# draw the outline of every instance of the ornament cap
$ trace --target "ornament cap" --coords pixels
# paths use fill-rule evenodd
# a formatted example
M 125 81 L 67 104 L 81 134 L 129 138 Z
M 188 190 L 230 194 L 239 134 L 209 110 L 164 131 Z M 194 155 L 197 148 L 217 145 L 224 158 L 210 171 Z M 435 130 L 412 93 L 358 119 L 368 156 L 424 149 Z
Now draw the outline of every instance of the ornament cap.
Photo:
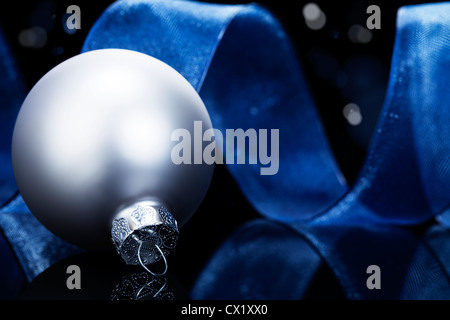
M 152 200 L 142 200 L 134 203 L 119 210 L 112 222 L 111 234 L 113 243 L 118 253 L 128 265 L 141 265 L 150 273 L 157 275 L 149 270 L 145 265 L 155 263 L 163 259 L 166 265 L 166 269 L 161 275 L 167 271 L 167 265 L 166 256 L 175 250 L 179 232 L 176 220 L 170 212 L 161 202 Z

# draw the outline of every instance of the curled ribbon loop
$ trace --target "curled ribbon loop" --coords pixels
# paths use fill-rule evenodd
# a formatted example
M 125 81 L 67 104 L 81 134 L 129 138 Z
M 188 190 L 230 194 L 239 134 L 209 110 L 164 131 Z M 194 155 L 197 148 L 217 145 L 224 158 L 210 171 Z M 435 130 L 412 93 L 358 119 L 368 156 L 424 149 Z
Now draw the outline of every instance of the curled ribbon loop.
M 200 94 L 209 111 L 214 127 L 222 132 L 231 129 L 279 130 L 279 153 L 268 163 L 241 165 L 227 163 L 227 167 L 248 200 L 267 219 L 249 223 L 233 234 L 217 252 L 203 271 L 192 291 L 193 298 L 295 298 L 303 295 L 308 284 L 302 282 L 295 266 L 302 265 L 310 280 L 323 260 L 332 271 L 347 298 L 441 298 L 450 296 L 449 265 L 445 245 L 449 239 L 449 231 L 436 224 L 421 236 L 404 227 L 421 224 L 445 212 L 450 203 L 450 93 L 448 86 L 450 63 L 450 3 L 442 3 L 402 7 L 398 13 L 396 38 L 387 93 L 364 165 L 355 184 L 348 186 L 334 159 L 294 50 L 283 28 L 270 12 L 258 5 L 223 5 L 177 0 L 125 0 L 113 3 L 94 25 L 83 46 L 83 51 L 107 48 L 121 48 L 139 51 L 164 61 L 183 75 Z M 2 102 L 0 122 L 0 204 L 6 204 L 0 211 L 0 226 L 15 252 L 29 281 L 54 261 L 77 250 L 52 235 L 30 215 L 20 196 L 9 202 L 16 191 L 9 159 L 12 125 L 24 92 L 6 45 L 0 36 L 0 91 Z M 378 265 L 385 276 L 381 291 L 367 289 L 365 269 L 372 264 Z M 280 287 L 255 286 L 256 281 L 265 281 L 265 275 L 258 271 L 263 264 L 270 268 L 272 261 L 277 267 Z M 271 174 L 261 175 L 262 167 L 272 170 Z M 442 222 L 449 222 L 448 213 L 439 217 Z M 299 279 L 298 286 L 292 285 L 292 279 Z M 236 155 L 247 150 L 233 150 Z M 222 149 L 224 155 L 232 150 Z M 223 282 L 219 279 L 236 279 Z
M 203 272 L 193 290 L 194 298 L 238 298 L 253 297 L 274 298 L 299 296 L 301 286 L 289 286 L 270 292 L 262 285 L 257 287 L 259 265 L 272 265 L 266 251 L 256 249 L 270 247 L 281 241 L 286 244 L 284 251 L 296 256 L 302 248 L 304 261 L 317 262 L 318 253 L 333 271 L 348 298 L 424 298 L 449 296 L 449 282 L 444 259 L 438 255 L 413 232 L 394 226 L 420 224 L 443 212 L 450 202 L 449 92 L 446 88 L 449 64 L 450 4 L 439 4 L 404 7 L 398 13 L 397 32 L 388 87 L 382 111 L 370 145 L 367 158 L 355 185 L 349 188 L 342 177 L 327 141 L 299 64 L 286 34 L 276 19 L 264 8 L 255 4 L 231 6 L 179 1 L 141 1 L 119 1 L 105 11 L 90 33 L 82 50 L 116 47 L 140 51 L 165 61 L 186 77 L 201 95 L 210 113 L 214 127 L 222 131 L 231 128 L 280 129 L 279 168 L 275 175 L 261 175 L 258 166 L 226 166 L 249 201 L 263 216 L 282 222 L 301 235 L 296 243 L 281 239 L 278 228 L 268 221 L 253 223 L 240 229 L 219 249 Z M 364 271 L 374 260 L 392 273 L 383 291 L 368 290 Z M 285 257 L 284 272 L 292 275 L 292 264 L 298 265 L 294 258 Z M 305 238 L 317 251 L 305 249 L 305 242 Z M 318 264 L 310 263 L 309 272 L 313 273 Z M 253 248 L 253 255 L 244 253 L 246 247 Z M 249 233 L 259 235 L 257 239 L 244 236 Z M 238 279 L 223 284 L 220 279 Z M 425 290 L 414 290 L 430 283 Z M 247 291 L 252 283 L 254 292 Z M 430 270 L 417 276 L 420 270 Z M 439 237 L 447 238 L 443 231 Z
M 266 10 L 258 5 L 221 5 L 180 1 L 120 1 L 108 8 L 92 29 L 82 51 L 113 47 L 135 50 L 151 55 L 169 64 L 186 77 L 201 95 L 208 109 L 215 127 L 223 132 L 230 128 L 279 129 L 280 139 L 278 171 L 272 175 L 261 175 L 258 165 L 229 165 L 228 168 L 249 200 L 260 213 L 275 220 L 290 222 L 306 221 L 316 217 L 320 221 L 344 223 L 364 220 L 392 224 L 413 224 L 422 222 L 443 211 L 450 201 L 450 170 L 448 140 L 449 107 L 445 108 L 448 92 L 445 88 L 448 59 L 448 4 L 407 7 L 399 11 L 396 43 L 393 55 L 390 79 L 383 109 L 368 152 L 368 157 L 358 180 L 352 190 L 348 189 L 329 147 L 299 64 L 288 38 L 278 21 Z M 365 208 L 357 214 L 342 214 L 353 198 Z M 342 198 L 338 205 L 333 205 Z
M 317 215 L 339 199 L 346 190 L 346 184 L 334 160 L 293 49 L 278 21 L 265 9 L 257 5 L 221 5 L 182 1 L 120 1 L 108 8 L 91 30 L 83 47 L 83 51 L 114 47 L 139 51 L 148 54 L 165 62 L 177 70 L 196 88 L 206 105 L 214 127 L 225 134 L 227 129 L 279 129 L 279 157 L 276 174 L 262 176 L 260 166 L 229 164 L 228 168 L 253 206 L 267 217 L 282 221 L 301 221 Z

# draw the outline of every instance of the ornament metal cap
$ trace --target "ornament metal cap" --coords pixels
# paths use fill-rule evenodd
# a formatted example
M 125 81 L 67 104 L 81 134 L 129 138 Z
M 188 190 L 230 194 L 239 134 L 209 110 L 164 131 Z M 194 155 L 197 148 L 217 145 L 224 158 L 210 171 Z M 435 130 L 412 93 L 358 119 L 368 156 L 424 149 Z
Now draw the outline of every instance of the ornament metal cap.
M 166 273 L 167 269 L 167 265 L 166 256 L 174 251 L 179 236 L 179 232 L 176 220 L 166 207 L 160 202 L 152 200 L 142 200 L 120 209 L 113 220 L 111 232 L 113 243 L 118 253 L 128 265 L 142 265 L 143 268 L 154 275 L 162 275 Z M 163 258 L 165 265 L 165 270 L 161 273 L 155 273 L 148 269 L 146 265 L 155 263 L 161 260 Z

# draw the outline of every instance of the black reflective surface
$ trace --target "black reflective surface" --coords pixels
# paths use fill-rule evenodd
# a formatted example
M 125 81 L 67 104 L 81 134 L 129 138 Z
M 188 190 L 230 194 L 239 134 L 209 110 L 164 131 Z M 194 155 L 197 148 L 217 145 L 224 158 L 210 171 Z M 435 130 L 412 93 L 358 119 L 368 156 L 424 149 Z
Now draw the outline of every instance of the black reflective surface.
M 163 276 L 155 277 L 146 272 L 139 266 L 128 266 L 113 252 L 84 252 L 62 260 L 47 269 L 26 286 L 18 296 L 19 300 L 185 300 L 190 299 L 188 292 L 172 274 L 167 273 Z M 76 275 L 68 266 L 79 266 L 79 288 L 73 286 L 77 284 Z

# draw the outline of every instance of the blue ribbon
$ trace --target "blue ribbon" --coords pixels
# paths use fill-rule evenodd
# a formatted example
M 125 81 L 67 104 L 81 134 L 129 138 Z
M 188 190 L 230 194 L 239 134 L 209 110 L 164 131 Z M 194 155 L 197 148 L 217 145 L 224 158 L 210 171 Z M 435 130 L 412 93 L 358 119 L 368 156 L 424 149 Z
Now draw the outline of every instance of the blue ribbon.
M 269 286 L 265 277 L 280 277 L 293 266 L 306 239 L 332 269 L 349 298 L 429 298 L 450 297 L 448 276 L 442 262 L 415 233 L 400 227 L 423 223 L 443 212 L 450 202 L 449 92 L 446 88 L 449 63 L 450 4 L 436 4 L 405 7 L 399 10 L 396 39 L 387 94 L 364 166 L 355 185 L 350 190 L 343 180 L 327 142 L 299 64 L 285 32 L 269 12 L 257 5 L 220 5 L 179 1 L 121 1 L 112 5 L 100 18 L 88 36 L 83 51 L 113 47 L 140 51 L 166 62 L 187 78 L 205 101 L 214 126 L 224 132 L 228 128 L 280 128 L 280 157 L 278 174 L 271 176 L 261 176 L 257 165 L 231 165 L 227 167 L 252 205 L 265 217 L 284 223 L 301 234 L 296 243 L 279 249 L 290 256 L 279 261 L 278 274 L 268 262 L 274 257 L 262 248 L 272 248 L 281 238 L 273 237 L 263 222 L 251 227 L 245 226 L 227 241 L 206 267 L 193 290 L 194 298 L 226 297 L 241 298 L 250 296 L 263 298 L 300 297 L 295 286 L 288 290 L 288 279 L 284 290 L 255 289 L 249 293 L 249 275 Z M 366 268 L 375 263 L 386 271 L 383 291 L 368 290 Z M 245 236 L 252 227 L 266 230 L 251 239 Z M 315 255 L 310 253 L 308 260 L 316 261 Z M 244 249 L 248 246 L 252 247 L 252 254 Z M 306 273 L 316 270 L 313 264 Z M 262 264 L 269 269 L 261 271 Z
M 397 31 L 387 94 L 365 163 L 356 183 L 350 188 L 343 179 L 329 146 L 294 50 L 280 24 L 269 12 L 259 5 L 222 5 L 184 1 L 141 0 L 137 1 L 119 1 L 110 6 L 98 20 L 88 35 L 82 51 L 106 48 L 121 48 L 139 51 L 155 57 L 172 66 L 186 78 L 199 93 L 208 108 L 214 127 L 224 132 L 228 129 L 280 129 L 279 169 L 277 174 L 262 176 L 257 165 L 226 165 L 228 169 L 251 204 L 267 219 L 250 222 L 231 236 L 209 261 L 192 290 L 193 298 L 226 298 L 295 299 L 307 296 L 315 275 L 324 266 L 330 268 L 345 297 L 353 299 L 378 298 L 450 298 L 448 244 L 448 230 L 437 224 L 421 233 L 404 227 L 421 224 L 443 213 L 450 203 L 449 92 L 447 88 L 447 71 L 450 66 L 450 4 L 444 3 L 403 7 L 398 14 Z M 47 256 L 42 251 L 34 257 L 14 229 L 9 217 L 20 219 L 18 212 L 28 212 L 19 198 L 0 212 L 0 223 L 24 267 L 30 280 L 62 252 Z M 369 290 L 366 282 L 368 265 L 378 265 L 382 272 L 382 290 Z M 27 231 L 27 237 L 38 240 L 40 250 L 56 238 L 37 227 L 29 214 L 23 215 L 38 231 Z M 54 245 L 67 254 L 71 250 L 63 241 Z M 445 222 L 446 214 L 439 217 Z
M 61 259 L 80 250 L 57 237 L 50 232 L 34 218 L 18 193 L 13 173 L 11 159 L 11 144 L 14 125 L 20 107 L 25 97 L 25 86 L 22 79 L 3 33 L 0 33 L 0 142 L 0 277 L 0 298 L 9 299 L 17 294 L 25 283 L 30 281 L 49 266 Z
M 13 197 L 17 190 L 13 174 L 11 160 L 11 144 L 13 128 L 18 111 L 25 96 L 25 88 L 21 76 L 17 71 L 17 67 L 3 33 L 0 33 L 0 99 L 1 103 L 0 108 L 0 186 L 0 207 Z
M 280 157 L 278 174 L 261 177 L 258 166 L 228 165 L 229 169 L 250 201 L 262 214 L 275 220 L 295 222 L 315 219 L 316 223 L 333 219 L 338 223 L 360 221 L 407 225 L 424 222 L 444 210 L 450 201 L 450 169 L 448 141 L 449 131 L 449 108 L 445 108 L 449 90 L 445 90 L 449 58 L 446 37 L 449 30 L 449 4 L 404 7 L 399 12 L 396 41 L 393 55 L 390 79 L 384 105 L 364 167 L 356 184 L 349 192 L 328 145 L 299 65 L 287 36 L 276 19 L 259 5 L 220 5 L 180 1 L 119 1 L 106 10 L 94 26 L 86 40 L 83 51 L 112 47 L 136 50 L 153 56 L 171 65 L 189 80 L 205 101 L 215 127 L 223 132 L 228 128 L 280 128 Z M 353 214 L 344 213 L 356 200 L 364 208 Z
M 269 12 L 257 5 L 220 5 L 181 1 L 119 1 L 112 5 L 99 19 L 90 32 L 83 47 L 83 51 L 105 48 L 120 48 L 134 50 L 148 54 L 165 62 L 182 74 L 198 91 L 208 109 L 214 127 L 225 134 L 226 129 L 280 129 L 279 172 L 274 175 L 261 176 L 259 165 L 229 165 L 228 168 L 253 206 L 265 216 L 281 221 L 297 221 L 312 217 L 323 211 L 340 198 L 346 189 L 345 184 L 334 160 L 292 47 L 279 23 Z
M 14 121 L 25 93 L 24 86 L 21 78 L 17 71 L 14 61 L 3 33 L 0 33 L 0 128 L 0 208 L 14 196 L 17 191 L 12 170 L 11 160 L 11 141 Z M 0 281 L 2 288 L 0 291 L 0 299 L 6 299 L 17 294 L 20 288 L 26 281 L 20 265 L 15 255 L 11 250 L 4 232 L 4 225 L 0 232 L 0 248 L 1 264 Z M 0 215 L 0 219 L 4 216 Z

